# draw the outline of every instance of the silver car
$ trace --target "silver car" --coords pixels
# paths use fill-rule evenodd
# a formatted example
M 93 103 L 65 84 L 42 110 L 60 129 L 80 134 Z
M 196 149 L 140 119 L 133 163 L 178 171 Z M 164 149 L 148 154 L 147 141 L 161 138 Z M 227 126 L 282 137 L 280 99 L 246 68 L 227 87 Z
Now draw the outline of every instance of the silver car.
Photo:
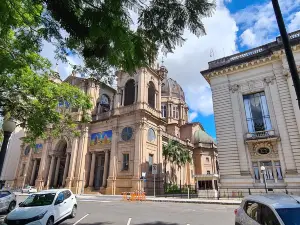
M 300 196 L 295 196 L 283 194 L 266 194 L 264 195 L 252 195 L 244 198 L 239 208 L 235 210 L 235 225 L 300 225 Z
M 8 190 L 0 190 L 0 212 L 8 212 L 8 213 L 12 211 L 16 206 L 16 198 L 15 194 Z

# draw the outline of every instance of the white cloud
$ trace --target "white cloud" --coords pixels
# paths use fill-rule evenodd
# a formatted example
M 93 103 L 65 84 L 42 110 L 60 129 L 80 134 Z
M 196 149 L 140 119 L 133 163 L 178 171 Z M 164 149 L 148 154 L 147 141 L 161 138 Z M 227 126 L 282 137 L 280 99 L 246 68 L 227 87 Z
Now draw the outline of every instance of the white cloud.
M 248 29 L 244 31 L 241 36 L 242 41 L 241 42 L 242 46 L 255 46 L 257 42 L 257 40 L 255 39 L 257 39 L 255 34 L 253 33 L 252 29 Z
M 177 47 L 173 54 L 169 54 L 165 60 L 165 64 L 169 72 L 168 76 L 176 80 L 181 85 L 185 92 L 187 102 L 192 112 L 203 114 L 201 115 L 206 116 L 213 114 L 212 97 L 209 85 L 202 76 L 200 72 L 208 67 L 208 62 L 221 57 L 232 54 L 236 51 L 236 33 L 238 29 L 234 20 L 231 16 L 227 8 L 226 9 L 222 2 L 218 2 L 218 6 L 216 12 L 212 17 L 203 20 L 206 29 L 207 35 L 199 38 L 188 32 L 184 33 L 187 40 L 182 47 Z
M 235 53 L 237 51 L 236 42 L 237 37 L 236 33 L 238 29 L 235 22 L 228 9 L 224 6 L 224 2 L 229 0 L 218 0 L 217 5 L 217 9 L 211 18 L 207 18 L 203 20 L 206 29 L 207 35 L 199 38 L 189 32 L 185 32 L 184 36 L 188 39 L 183 46 L 176 48 L 173 54 L 169 54 L 165 60 L 165 64 L 169 71 L 169 76 L 177 81 L 181 85 L 185 92 L 187 102 L 192 112 L 189 118 L 192 118 L 200 113 L 204 116 L 213 115 L 212 99 L 210 87 L 200 73 L 200 71 L 208 67 L 208 62 L 221 57 Z M 54 65 L 58 62 L 54 58 L 54 46 L 48 43 L 45 43 L 42 55 L 48 58 Z M 63 79 L 71 73 L 72 69 L 69 65 L 63 64 L 59 62 L 58 69 Z M 81 64 L 83 62 L 78 59 L 70 58 Z M 133 29 L 137 25 L 132 25 Z
M 243 32 L 240 37 L 240 42 L 242 46 L 246 46 L 250 48 L 265 44 L 269 42 L 274 41 L 275 36 L 279 35 L 278 27 L 272 3 L 271 1 L 267 1 L 269 2 L 249 6 L 244 9 L 237 12 L 234 17 L 239 27 Z M 300 16 L 296 18 L 291 16 L 299 8 L 300 0 L 279 0 L 280 5 L 282 13 L 287 23 L 288 27 L 292 27 L 289 30 L 300 26 L 296 26 L 299 24 Z M 296 20 L 291 21 L 292 17 Z M 293 23 L 292 26 L 288 24 Z
M 192 112 L 188 114 L 188 118 L 189 122 L 191 122 L 199 115 L 195 112 Z
M 289 32 L 292 32 L 297 30 L 300 29 L 300 11 L 293 15 L 293 18 L 292 18 L 290 23 L 288 27 Z

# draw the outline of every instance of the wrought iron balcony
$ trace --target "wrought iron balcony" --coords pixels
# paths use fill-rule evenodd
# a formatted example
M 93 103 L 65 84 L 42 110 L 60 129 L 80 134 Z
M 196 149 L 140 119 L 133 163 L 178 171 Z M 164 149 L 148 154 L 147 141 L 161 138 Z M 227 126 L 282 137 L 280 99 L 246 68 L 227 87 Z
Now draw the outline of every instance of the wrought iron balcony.
M 266 131 L 259 131 L 250 133 L 246 133 L 246 139 L 249 140 L 264 139 L 269 138 L 276 137 L 275 132 L 274 130 L 268 130 Z

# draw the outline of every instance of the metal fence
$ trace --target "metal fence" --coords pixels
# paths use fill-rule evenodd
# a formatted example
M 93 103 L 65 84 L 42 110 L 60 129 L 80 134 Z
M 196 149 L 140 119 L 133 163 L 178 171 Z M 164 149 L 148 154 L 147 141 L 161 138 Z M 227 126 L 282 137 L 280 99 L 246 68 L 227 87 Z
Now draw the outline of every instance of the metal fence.
M 249 195 L 259 195 L 267 193 L 270 194 L 280 194 L 278 193 L 285 194 L 296 195 L 300 196 L 300 187 L 277 187 L 269 188 L 265 189 L 264 187 L 246 188 L 236 188 L 238 189 L 230 188 L 221 188 L 218 190 L 207 189 L 203 189 L 199 190 L 195 185 L 174 185 L 168 184 L 164 186 L 166 187 L 156 188 L 155 192 L 156 192 L 155 197 L 175 198 L 190 199 L 194 198 L 209 199 L 241 199 Z M 153 196 L 154 194 L 153 189 L 146 189 L 146 196 Z

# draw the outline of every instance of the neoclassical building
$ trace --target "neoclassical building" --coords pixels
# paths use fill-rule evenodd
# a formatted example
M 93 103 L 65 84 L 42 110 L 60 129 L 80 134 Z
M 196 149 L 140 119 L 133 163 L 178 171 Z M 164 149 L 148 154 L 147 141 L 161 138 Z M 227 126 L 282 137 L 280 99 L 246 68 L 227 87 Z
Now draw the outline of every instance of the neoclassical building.
M 34 185 L 39 189 L 66 187 L 71 189 L 76 193 L 99 192 L 109 194 L 119 194 L 124 191 L 144 190 L 149 194 L 153 192 L 153 183 L 152 166 L 157 165 L 156 185 L 157 193 L 162 190 L 164 182 L 185 185 L 197 185 L 200 190 L 203 185 L 211 189 L 216 189 L 217 169 L 217 151 L 214 141 L 204 130 L 200 123 L 188 123 L 188 108 L 183 90 L 177 82 L 167 76 L 168 70 L 164 66 L 155 68 L 146 67 L 139 70 L 133 77 L 121 71 L 117 71 L 117 90 L 101 83 L 97 84 L 92 79 L 76 77 L 74 73 L 63 81 L 78 87 L 91 97 L 94 108 L 91 112 L 92 121 L 87 124 L 82 124 L 77 127 L 81 132 L 80 138 L 72 138 L 67 133 L 62 135 L 60 139 L 37 140 L 36 148 L 32 150 L 25 144 L 21 145 L 20 160 L 14 186 Z M 194 163 L 187 164 L 179 170 L 174 164 L 167 163 L 167 175 L 163 174 L 165 166 L 162 148 L 170 140 L 176 140 L 193 154 Z M 70 108 L 75 120 L 79 121 L 81 113 L 76 109 Z M 141 179 L 142 175 L 146 175 L 146 181 Z M 58 107 L 69 107 L 63 104 Z M 58 78 L 55 82 L 62 82 Z
M 268 189 L 280 190 L 287 188 L 299 187 L 300 183 L 300 113 L 293 84 L 280 36 L 274 42 L 237 54 L 209 62 L 209 69 L 201 72 L 211 86 L 212 92 L 216 126 L 218 146 L 221 189 L 264 188 L 264 182 L 263 175 L 265 174 Z M 300 66 L 300 30 L 290 34 L 291 43 L 297 65 Z

